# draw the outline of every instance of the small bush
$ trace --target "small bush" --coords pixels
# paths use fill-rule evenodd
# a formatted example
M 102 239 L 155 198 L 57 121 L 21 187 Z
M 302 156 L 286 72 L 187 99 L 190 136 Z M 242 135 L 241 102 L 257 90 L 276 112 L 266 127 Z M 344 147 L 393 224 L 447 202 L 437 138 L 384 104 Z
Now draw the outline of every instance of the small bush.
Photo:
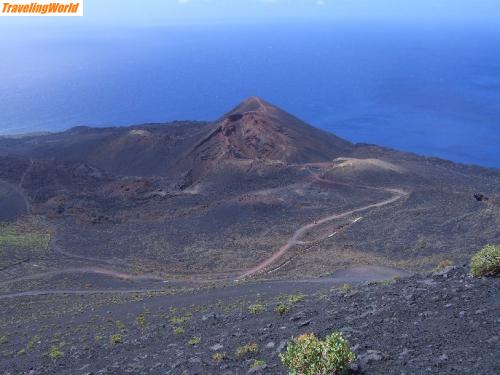
M 110 337 L 110 342 L 113 344 L 119 344 L 123 343 L 123 336 L 120 334 L 115 334 Z
M 201 343 L 201 337 L 197 336 L 193 337 L 188 341 L 189 346 L 190 345 L 194 345 L 193 346 L 198 344 Z
M 174 330 L 174 334 L 176 335 L 180 335 L 184 334 L 185 331 L 184 328 L 180 327 L 176 327 Z
M 323 341 L 318 339 L 314 334 L 310 333 L 303 334 L 293 339 L 291 343 L 287 346 L 286 351 L 279 355 L 284 365 L 290 369 L 290 375 L 329 375 L 342 373 L 347 370 L 349 364 L 355 359 L 355 355 L 351 350 L 347 342 L 342 336 L 341 332 L 334 332 Z
M 178 325 L 183 324 L 187 322 L 191 319 L 191 315 L 187 315 L 183 316 L 175 316 L 170 318 L 169 321 L 172 325 Z
M 251 343 L 239 347 L 237 348 L 235 353 L 236 357 L 240 358 L 248 356 L 259 352 L 259 348 L 257 344 L 255 343 Z
M 250 367 L 252 368 L 261 367 L 266 365 L 266 362 L 264 360 L 260 360 L 256 359 L 257 360 L 254 360 Z
M 449 267 L 453 266 L 454 262 L 448 259 L 445 259 L 438 263 L 438 265 L 434 268 L 434 272 L 440 272 L 444 271 L 447 267 Z
M 57 346 L 52 346 L 48 354 L 48 355 L 51 359 L 56 360 L 62 357 L 63 355 L 63 353 L 61 352 Z
M 477 277 L 487 276 L 494 277 L 500 277 L 500 245 L 486 245 L 483 249 L 478 252 L 472 257 L 470 265 L 470 271 L 472 276 Z
M 292 305 L 302 301 L 305 299 L 305 295 L 302 293 L 298 293 L 296 294 L 290 295 L 288 298 L 288 303 Z
M 143 314 L 141 314 L 136 317 L 136 323 L 141 326 L 144 327 L 147 325 L 147 321 L 145 315 Z
M 217 352 L 212 355 L 212 360 L 215 362 L 221 362 L 227 358 L 227 353 L 223 352 Z
M 0 345 L 2 345 L 8 343 L 8 339 L 7 336 L 0 336 Z
M 276 306 L 276 307 L 274 311 L 281 315 L 283 315 L 287 313 L 289 309 L 289 308 L 286 304 L 280 303 Z
M 352 292 L 354 288 L 353 287 L 352 285 L 345 283 L 340 287 L 340 291 L 344 294 L 348 294 Z
M 248 311 L 253 314 L 257 314 L 261 313 L 265 311 L 265 305 L 258 303 L 254 304 L 253 304 L 248 307 Z

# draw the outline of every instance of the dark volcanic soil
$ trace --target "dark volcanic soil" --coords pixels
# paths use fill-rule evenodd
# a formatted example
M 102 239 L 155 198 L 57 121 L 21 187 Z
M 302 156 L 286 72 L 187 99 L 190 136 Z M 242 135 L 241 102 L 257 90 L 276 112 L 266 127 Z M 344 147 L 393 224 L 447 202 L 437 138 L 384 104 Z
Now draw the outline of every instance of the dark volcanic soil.
M 349 288 L 331 288 L 328 284 L 296 302 L 288 302 L 289 296 L 276 297 L 281 291 L 278 285 L 271 294 L 258 295 L 245 293 L 246 286 L 241 286 L 241 294 L 230 293 L 217 302 L 217 291 L 184 296 L 144 297 L 136 296 L 133 301 L 117 298 L 90 296 L 68 299 L 52 296 L 16 299 L 16 303 L 1 303 L 1 331 L 2 335 L 0 371 L 4 374 L 244 374 L 248 373 L 287 374 L 277 357 L 291 337 L 307 331 L 323 336 L 335 330 L 341 330 L 358 355 L 358 360 L 353 364 L 351 373 L 380 374 L 497 374 L 500 370 L 499 352 L 500 336 L 500 281 L 496 279 L 471 279 L 464 268 L 452 268 L 439 274 L 415 276 Z M 238 346 L 256 342 L 260 352 L 238 359 L 234 352 Z M 290 310 L 281 316 L 273 310 L 279 301 L 287 303 Z M 265 310 L 256 314 L 249 312 L 248 306 L 260 303 Z M 219 363 L 211 359 L 215 352 L 227 353 L 227 358 Z M 266 365 L 254 369 L 250 368 L 255 359 L 265 360 Z M 120 334 L 121 343 L 112 343 L 110 336 Z M 51 359 L 46 353 L 60 351 L 60 357 Z M 199 343 L 188 343 L 194 336 Z
M 434 277 L 427 273 L 443 260 L 447 264 L 464 264 L 486 243 L 500 244 L 500 170 L 459 164 L 365 144 L 353 144 L 315 128 L 256 97 L 251 97 L 215 122 L 180 122 L 97 129 L 79 127 L 55 134 L 0 139 L 0 374 L 202 374 L 285 373 L 277 356 L 292 336 L 310 330 L 322 336 L 340 329 L 360 356 L 353 369 L 369 374 L 499 374 L 499 280 L 471 280 L 462 267 Z M 236 347 L 253 342 L 259 346 L 259 352 L 246 358 L 235 358 Z M 386 283 L 340 288 L 342 284 L 389 279 Z M 289 311 L 281 317 L 274 309 L 278 303 L 285 303 Z M 226 359 L 217 364 L 212 357 L 215 352 L 228 354 Z M 266 361 L 266 366 L 251 368 L 256 359 Z

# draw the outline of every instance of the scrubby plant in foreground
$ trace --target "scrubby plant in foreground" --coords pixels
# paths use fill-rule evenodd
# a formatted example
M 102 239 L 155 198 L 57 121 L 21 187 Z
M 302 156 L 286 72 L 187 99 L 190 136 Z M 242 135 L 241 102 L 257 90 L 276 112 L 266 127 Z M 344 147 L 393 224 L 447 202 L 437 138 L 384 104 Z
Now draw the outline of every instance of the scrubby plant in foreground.
M 284 352 L 279 355 L 284 365 L 290 369 L 289 375 L 329 375 L 340 374 L 347 371 L 348 365 L 355 359 L 355 355 L 351 350 L 347 342 L 342 336 L 341 332 L 334 332 L 322 340 L 318 339 L 313 333 L 305 333 L 293 339 Z
M 212 357 L 213 361 L 219 363 L 217 362 L 221 362 L 227 358 L 227 353 L 223 352 L 217 352 L 212 355 Z
M 280 315 L 284 315 L 289 309 L 288 305 L 281 303 L 279 303 L 276 307 L 274 311 L 276 312 Z
M 188 342 L 189 345 L 197 345 L 201 343 L 201 337 L 197 336 L 195 336 L 191 338 Z
M 63 353 L 61 352 L 57 346 L 52 346 L 48 354 L 48 355 L 51 359 L 56 360 L 62 357 L 63 355 Z
M 258 343 L 251 343 L 244 345 L 237 348 L 235 352 L 236 357 L 240 358 L 248 356 L 255 354 L 259 352 L 259 348 L 257 344 Z
M 263 360 L 255 359 L 253 363 L 252 363 L 250 367 L 253 368 L 262 367 L 266 365 L 266 362 Z
M 257 314 L 261 313 L 265 311 L 265 305 L 264 305 L 260 303 L 256 303 L 254 304 L 253 304 L 248 307 L 248 311 L 253 314 Z
M 123 336 L 120 334 L 115 334 L 110 337 L 110 342 L 113 344 L 119 344 L 123 343 Z
M 487 276 L 494 277 L 500 277 L 500 245 L 486 245 L 483 249 L 478 252 L 472 257 L 470 265 L 470 271 L 472 276 L 477 277 Z

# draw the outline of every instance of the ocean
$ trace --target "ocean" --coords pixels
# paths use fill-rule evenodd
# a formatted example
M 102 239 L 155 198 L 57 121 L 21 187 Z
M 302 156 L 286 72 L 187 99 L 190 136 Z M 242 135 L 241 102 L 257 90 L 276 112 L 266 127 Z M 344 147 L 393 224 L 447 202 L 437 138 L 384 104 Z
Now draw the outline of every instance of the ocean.
M 108 126 L 179 120 L 214 120 L 248 96 L 257 95 L 310 123 L 354 142 L 372 143 L 456 161 L 500 168 L 500 27 L 437 25 L 283 24 L 179 26 L 149 28 L 72 30 L 63 32 L 48 30 L 34 34 L 7 32 L 0 41 L 0 134 L 43 131 L 58 131 L 77 125 Z

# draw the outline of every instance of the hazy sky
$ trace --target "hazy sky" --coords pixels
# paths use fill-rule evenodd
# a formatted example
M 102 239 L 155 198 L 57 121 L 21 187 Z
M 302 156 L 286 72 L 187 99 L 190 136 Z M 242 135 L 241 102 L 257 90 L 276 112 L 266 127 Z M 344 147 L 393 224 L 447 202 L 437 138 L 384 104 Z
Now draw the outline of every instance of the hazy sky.
M 64 18 L 35 19 L 26 17 L 18 18 L 0 18 L 0 25 L 7 26 L 28 24 L 33 25 L 113 25 L 140 27 L 185 23 L 189 24 L 222 23 L 300 21 L 309 22 L 316 21 L 349 22 L 379 21 L 388 22 L 421 22 L 498 23 L 500 19 L 500 0 L 139 0 L 85 0 L 85 16 L 79 20 Z

